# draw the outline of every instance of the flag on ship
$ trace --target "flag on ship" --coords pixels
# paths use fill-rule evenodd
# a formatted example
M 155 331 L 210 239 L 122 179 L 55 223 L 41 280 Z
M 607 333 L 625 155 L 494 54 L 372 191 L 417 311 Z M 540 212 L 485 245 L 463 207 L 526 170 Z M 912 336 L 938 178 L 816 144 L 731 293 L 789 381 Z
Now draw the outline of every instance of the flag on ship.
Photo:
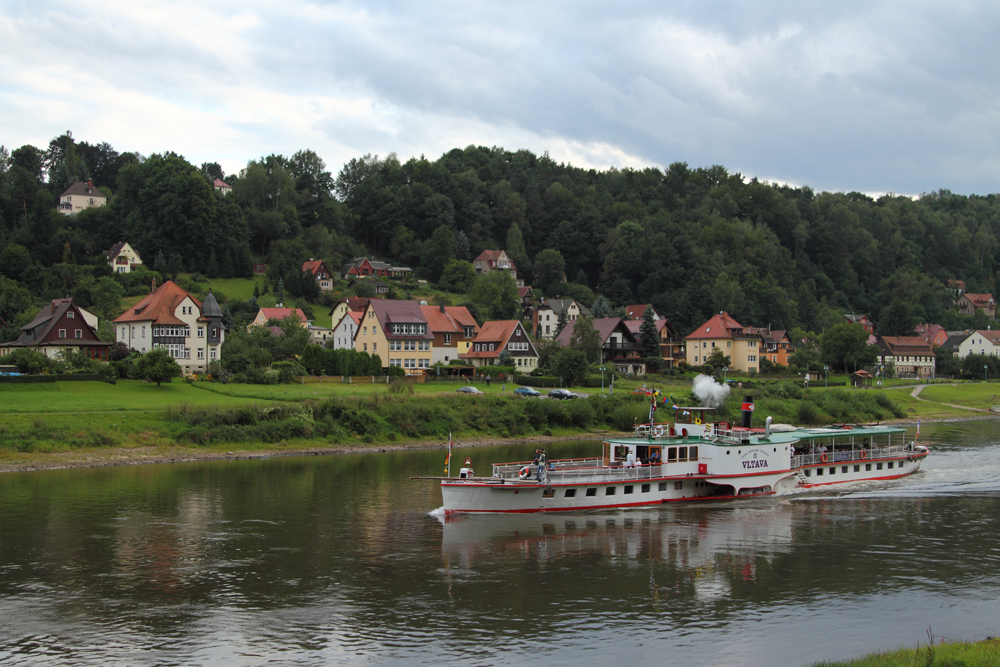
M 452 451 L 452 435 L 450 431 L 449 435 L 448 452 L 446 456 L 445 466 L 444 470 L 445 474 L 450 476 L 450 462 Z
M 651 401 L 649 415 L 649 423 L 652 424 L 654 419 L 654 414 L 657 409 L 655 395 Z

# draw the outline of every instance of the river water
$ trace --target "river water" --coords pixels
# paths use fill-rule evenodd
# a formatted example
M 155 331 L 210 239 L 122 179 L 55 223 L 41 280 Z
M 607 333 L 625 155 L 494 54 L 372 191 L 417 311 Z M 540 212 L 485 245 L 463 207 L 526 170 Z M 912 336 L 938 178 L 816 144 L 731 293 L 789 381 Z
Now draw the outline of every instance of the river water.
M 132 665 L 521 664 L 802 665 L 925 642 L 928 626 L 937 637 L 980 639 L 1000 632 L 1000 437 L 995 420 L 924 425 L 920 440 L 938 442 L 921 472 L 903 480 L 767 499 L 597 514 L 465 517 L 449 522 L 432 515 L 441 498 L 435 483 L 408 478 L 442 473 L 442 451 L 310 457 L 20 473 L 0 476 L 0 664 Z M 455 450 L 456 460 L 469 455 L 484 474 L 492 461 L 526 459 L 533 445 Z M 553 458 L 594 453 L 594 442 L 550 445 Z

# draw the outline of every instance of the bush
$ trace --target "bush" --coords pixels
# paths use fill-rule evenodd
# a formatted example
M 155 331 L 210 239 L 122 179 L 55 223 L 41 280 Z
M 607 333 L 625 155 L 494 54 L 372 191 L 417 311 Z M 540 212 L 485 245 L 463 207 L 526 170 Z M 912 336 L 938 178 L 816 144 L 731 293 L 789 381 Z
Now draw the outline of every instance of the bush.
M 820 416 L 819 412 L 814 404 L 808 401 L 803 401 L 798 406 L 796 416 L 799 422 L 804 425 L 813 425 L 819 422 Z

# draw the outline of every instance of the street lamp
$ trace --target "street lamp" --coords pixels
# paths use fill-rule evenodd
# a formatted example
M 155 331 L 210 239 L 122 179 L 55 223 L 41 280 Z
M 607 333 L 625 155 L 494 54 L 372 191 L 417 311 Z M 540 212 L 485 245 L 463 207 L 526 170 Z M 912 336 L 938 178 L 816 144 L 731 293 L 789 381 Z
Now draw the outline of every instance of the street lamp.
M 825 388 L 828 388 L 828 372 L 829 368 L 828 366 L 824 366 L 825 376 Z
M 604 373 L 606 369 L 607 368 L 603 365 L 598 369 L 601 371 L 602 375 L 602 394 L 604 394 L 605 393 L 604 388 Z
M 988 383 L 988 365 L 984 365 L 984 381 Z
M 727 366 L 724 366 L 722 370 L 723 370 L 724 374 L 724 383 L 727 383 L 727 374 L 728 370 L 729 370 Z

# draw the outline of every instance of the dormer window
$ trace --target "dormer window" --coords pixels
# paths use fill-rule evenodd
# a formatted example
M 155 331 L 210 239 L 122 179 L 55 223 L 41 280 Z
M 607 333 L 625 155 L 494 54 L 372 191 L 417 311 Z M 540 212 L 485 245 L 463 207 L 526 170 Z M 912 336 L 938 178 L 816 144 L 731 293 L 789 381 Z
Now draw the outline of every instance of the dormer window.
M 74 319 L 75 317 L 75 313 L 72 311 L 67 311 L 66 316 L 69 319 Z

